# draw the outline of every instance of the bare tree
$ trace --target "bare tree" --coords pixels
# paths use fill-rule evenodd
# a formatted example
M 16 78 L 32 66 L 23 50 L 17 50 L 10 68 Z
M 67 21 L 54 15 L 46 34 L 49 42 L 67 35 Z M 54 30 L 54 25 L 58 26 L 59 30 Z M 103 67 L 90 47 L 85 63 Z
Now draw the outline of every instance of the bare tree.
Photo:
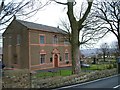
M 107 43 L 103 43 L 100 45 L 100 49 L 103 55 L 103 59 L 105 63 L 106 60 L 106 57 L 109 51 L 109 45 Z
M 115 57 L 116 59 L 119 55 L 119 50 L 118 43 L 119 42 L 116 41 L 112 42 L 111 47 L 111 49 L 114 51 L 112 53 Z
M 102 1 L 97 1 L 96 4 L 92 5 L 95 7 L 94 12 L 94 17 L 98 18 L 100 20 L 97 22 L 103 22 L 103 24 L 100 28 L 113 33 L 116 37 L 118 42 L 119 50 L 120 52 L 120 0 L 100 0 Z
M 77 2 L 74 1 L 76 0 L 67 0 L 67 2 L 65 3 L 59 2 L 55 0 L 51 0 L 54 1 L 59 4 L 66 5 L 67 5 L 67 15 L 69 20 L 71 31 L 71 36 L 70 40 L 71 46 L 71 52 L 72 56 L 71 54 L 72 58 L 72 73 L 74 74 L 78 74 L 80 71 L 80 66 L 79 62 L 80 64 L 79 59 L 79 48 L 80 44 L 79 39 L 79 34 L 81 33 L 79 33 L 81 29 L 82 29 L 84 25 L 83 24 L 87 17 L 90 11 L 92 6 L 93 0 L 87 0 L 87 8 L 84 13 L 81 17 L 82 18 L 77 19 L 74 14 L 74 10 L 73 9 Z
M 96 23 L 96 19 L 94 18 L 93 20 L 92 13 L 90 13 L 86 19 L 86 20 L 83 25 L 85 26 L 80 30 L 79 34 L 80 33 L 79 37 L 80 41 L 79 39 L 79 44 L 80 48 L 84 47 L 91 48 L 89 47 L 94 47 L 95 44 L 109 32 L 105 30 L 104 31 L 100 28 L 99 28 L 101 24 Z M 69 41 L 71 41 L 71 31 L 70 22 L 69 24 L 68 20 L 65 19 L 64 21 L 62 18 L 60 25 L 61 27 L 65 29 L 68 33 L 69 37 Z
M 16 0 L 12 0 L 5 2 L 5 0 L 2 0 L 0 3 L 0 25 L 3 25 L 2 28 L 2 30 L 4 25 L 5 25 L 10 21 L 12 20 L 15 15 L 18 17 L 23 16 L 21 17 L 26 16 L 24 17 L 28 18 L 32 16 L 37 13 L 40 9 L 49 4 L 51 2 L 47 1 L 47 2 L 43 4 L 41 0 L 40 1 L 38 0 L 18 0 L 20 1 Z

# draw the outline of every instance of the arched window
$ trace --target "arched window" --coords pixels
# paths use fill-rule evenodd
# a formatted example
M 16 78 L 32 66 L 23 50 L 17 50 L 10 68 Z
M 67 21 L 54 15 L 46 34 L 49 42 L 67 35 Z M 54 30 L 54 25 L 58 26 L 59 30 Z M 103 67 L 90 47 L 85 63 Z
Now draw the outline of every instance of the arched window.
M 45 55 L 47 54 L 40 54 L 40 64 L 44 64 L 45 62 Z
M 40 64 L 44 64 L 45 62 L 46 57 L 46 53 L 45 50 L 41 50 L 40 53 Z
M 65 61 L 68 61 L 69 59 L 69 53 L 65 53 Z
M 70 60 L 69 59 L 69 53 L 67 49 L 65 51 L 65 56 L 64 54 L 65 60 L 66 61 Z

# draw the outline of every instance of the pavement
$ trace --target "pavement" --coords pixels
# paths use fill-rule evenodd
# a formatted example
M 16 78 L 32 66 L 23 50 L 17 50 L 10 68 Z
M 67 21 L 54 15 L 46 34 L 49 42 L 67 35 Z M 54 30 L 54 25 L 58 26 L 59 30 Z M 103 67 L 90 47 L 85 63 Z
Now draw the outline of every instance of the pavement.
M 103 89 L 107 90 L 107 88 L 110 88 L 108 90 L 111 89 L 109 90 L 113 89 L 116 90 L 120 90 L 120 74 L 118 75 L 116 75 L 105 78 L 100 79 L 88 82 L 80 84 L 73 85 L 64 87 L 58 88 L 55 90 L 66 89 L 64 90 L 69 89 L 80 89 L 81 90 L 82 89 L 87 90 L 88 89 L 89 90 L 91 87 L 91 90 L 96 89 L 94 90 L 98 89 L 99 90 L 101 88 L 105 88 Z
M 2 90 L 2 69 L 0 69 L 0 90 Z

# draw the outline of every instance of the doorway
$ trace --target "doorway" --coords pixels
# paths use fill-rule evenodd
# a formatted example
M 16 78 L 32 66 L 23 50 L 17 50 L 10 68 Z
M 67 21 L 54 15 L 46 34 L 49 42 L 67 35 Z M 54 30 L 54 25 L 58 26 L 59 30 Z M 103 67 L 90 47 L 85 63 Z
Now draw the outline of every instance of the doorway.
M 57 67 L 58 67 L 58 55 L 56 53 L 54 56 L 54 66 Z

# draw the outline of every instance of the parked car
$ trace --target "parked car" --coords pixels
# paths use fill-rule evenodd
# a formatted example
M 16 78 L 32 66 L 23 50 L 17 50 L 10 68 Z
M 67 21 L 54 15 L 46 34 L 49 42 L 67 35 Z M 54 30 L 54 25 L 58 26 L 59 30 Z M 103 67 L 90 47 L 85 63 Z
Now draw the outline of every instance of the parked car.
M 0 62 L 0 69 L 3 69 L 5 66 L 2 62 L 1 60 Z
M 88 64 L 83 64 L 85 63 L 81 64 L 81 67 L 84 67 L 89 68 L 91 66 Z
M 81 67 L 84 67 L 89 68 L 91 66 L 89 64 L 85 64 L 85 62 L 81 61 L 80 62 Z

